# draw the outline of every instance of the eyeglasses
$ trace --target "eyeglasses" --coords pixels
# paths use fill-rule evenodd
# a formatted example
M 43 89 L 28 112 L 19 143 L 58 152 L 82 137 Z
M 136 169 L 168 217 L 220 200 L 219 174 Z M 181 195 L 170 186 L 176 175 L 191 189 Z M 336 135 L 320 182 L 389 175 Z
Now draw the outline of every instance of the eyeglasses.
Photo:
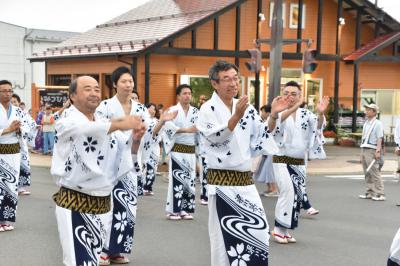
M 218 80 L 225 83 L 230 83 L 235 82 L 233 83 L 238 83 L 240 82 L 240 78 L 236 77 L 231 78 L 227 77 L 223 78 Z
M 287 92 L 283 92 L 284 97 L 285 96 L 289 96 L 287 95 L 296 97 L 296 96 L 300 94 L 296 92 L 290 92 L 292 93 Z
M 0 90 L 0 93 L 13 93 L 13 90 Z

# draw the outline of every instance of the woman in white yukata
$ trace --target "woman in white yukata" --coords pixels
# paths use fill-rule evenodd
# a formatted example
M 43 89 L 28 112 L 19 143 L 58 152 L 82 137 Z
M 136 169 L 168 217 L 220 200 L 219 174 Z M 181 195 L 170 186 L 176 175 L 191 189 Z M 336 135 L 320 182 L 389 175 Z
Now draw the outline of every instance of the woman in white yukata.
M 279 195 L 278 189 L 276 183 L 273 171 L 272 160 L 272 156 L 262 155 L 259 162 L 257 167 L 253 175 L 254 180 L 259 183 L 266 183 L 267 187 L 266 191 L 262 192 L 261 195 L 267 197 L 278 197 Z M 271 112 L 271 105 L 270 104 L 260 107 L 260 116 L 263 121 L 267 121 L 268 118 Z
M 158 165 L 160 156 L 160 148 L 159 141 L 162 139 L 159 139 L 157 144 L 152 146 L 150 153 L 149 159 L 142 162 L 145 164 L 144 173 L 145 180 L 143 186 L 143 195 L 146 196 L 153 196 L 154 194 L 153 190 L 153 186 L 155 179 Z M 146 106 L 150 115 L 151 121 L 152 119 L 152 124 L 156 124 L 159 122 L 156 116 L 157 112 L 157 108 L 155 104 L 154 103 L 150 103 Z
M 131 153 L 134 169 L 130 174 L 121 179 L 114 188 L 112 194 L 113 198 L 112 223 L 106 229 L 108 238 L 103 249 L 103 253 L 100 258 L 100 265 L 107 265 L 110 263 L 129 263 L 128 258 L 122 253 L 131 253 L 133 245 L 134 228 L 136 220 L 136 214 L 138 190 L 138 177 L 142 178 L 142 172 L 138 158 L 138 151 L 141 141 L 143 145 L 140 156 L 143 161 L 148 160 L 151 149 L 154 145 L 158 145 L 158 133 L 164 123 L 164 119 L 172 119 L 176 113 L 172 113 L 167 116 L 161 118 L 159 124 L 154 124 L 145 106 L 132 99 L 132 92 L 135 85 L 135 80 L 130 70 L 126 67 L 119 67 L 113 71 L 111 78 L 117 93 L 110 99 L 102 101 L 96 110 L 96 114 L 111 120 L 131 115 L 140 116 L 146 128 L 146 130 L 142 140 L 133 142 Z M 111 146 L 116 143 L 110 143 Z M 127 131 L 126 134 L 131 133 Z
M 24 138 L 21 144 L 21 163 L 19 180 L 18 185 L 18 195 L 29 195 L 32 193 L 25 188 L 29 187 L 31 184 L 31 173 L 29 156 L 28 143 L 34 147 L 34 140 L 38 131 L 37 125 L 35 121 L 29 114 L 24 112 L 25 119 L 29 126 L 30 130 L 28 133 L 27 137 Z M 13 94 L 11 102 L 14 106 L 19 107 L 21 100 L 17 94 Z

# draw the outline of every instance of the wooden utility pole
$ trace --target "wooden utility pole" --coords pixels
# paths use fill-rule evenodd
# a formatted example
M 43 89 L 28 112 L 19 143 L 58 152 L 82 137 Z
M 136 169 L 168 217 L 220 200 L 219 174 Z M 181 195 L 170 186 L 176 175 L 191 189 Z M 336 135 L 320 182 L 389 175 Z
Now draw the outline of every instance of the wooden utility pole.
M 282 9 L 282 0 L 275 0 L 274 5 L 272 21 L 271 30 L 270 68 L 269 79 L 269 88 L 268 103 L 271 104 L 273 100 L 276 96 L 280 95 L 281 77 L 282 53 L 283 28 Z

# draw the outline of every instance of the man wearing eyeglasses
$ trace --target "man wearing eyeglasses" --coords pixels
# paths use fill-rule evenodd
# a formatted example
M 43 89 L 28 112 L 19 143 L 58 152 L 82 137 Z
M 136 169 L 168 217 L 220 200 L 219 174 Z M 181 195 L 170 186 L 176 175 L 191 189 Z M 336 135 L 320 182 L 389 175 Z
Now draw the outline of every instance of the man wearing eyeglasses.
M 11 102 L 13 91 L 11 82 L 2 79 L 0 82 L 0 144 L 0 172 L 3 173 L 0 179 L 0 232 L 15 230 L 13 225 L 16 220 L 16 213 L 18 198 L 18 193 L 17 193 L 21 159 L 20 144 L 21 138 L 26 137 L 30 129 L 24 118 L 24 112 L 18 107 L 12 105 Z
M 267 218 L 261 200 L 252 178 L 251 167 L 253 157 L 263 154 L 275 154 L 278 150 L 272 135 L 278 117 L 278 113 L 286 109 L 288 105 L 286 98 L 280 96 L 273 100 L 270 119 L 264 124 L 253 106 L 249 105 L 249 98 L 245 95 L 238 99 L 233 98 L 238 94 L 240 82 L 239 70 L 234 64 L 224 61 L 218 61 L 209 69 L 209 77 L 212 85 L 215 90 L 210 100 L 203 104 L 200 110 L 197 126 L 200 133 L 200 140 L 207 166 L 209 221 L 209 234 L 211 246 L 211 266 L 238 265 L 268 265 L 268 245 L 269 239 Z
M 295 243 L 296 239 L 288 233 L 288 229 L 295 229 L 298 225 L 298 220 L 301 207 L 307 210 L 308 214 L 314 215 L 319 212 L 312 208 L 308 200 L 306 189 L 306 169 L 305 165 L 306 155 L 308 154 L 310 159 L 322 159 L 326 157 L 323 147 L 323 137 L 322 133 L 325 120 L 324 113 L 329 104 L 329 97 L 323 97 L 319 102 L 316 108 L 317 115 L 302 107 L 304 103 L 304 99 L 302 95 L 300 86 L 295 81 L 291 81 L 284 85 L 283 95 L 288 97 L 289 105 L 289 109 L 279 114 L 281 124 L 276 127 L 274 138 L 279 148 L 278 152 L 273 158 L 273 167 L 274 173 L 280 193 L 275 210 L 275 226 L 273 234 L 274 240 L 280 244 Z

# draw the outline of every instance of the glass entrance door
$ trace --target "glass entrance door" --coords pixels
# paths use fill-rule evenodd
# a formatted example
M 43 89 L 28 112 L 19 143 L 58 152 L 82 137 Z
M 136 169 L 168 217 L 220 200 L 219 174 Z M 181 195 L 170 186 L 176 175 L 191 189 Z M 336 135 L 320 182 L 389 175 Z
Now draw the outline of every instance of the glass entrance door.
M 314 112 L 319 100 L 321 99 L 323 92 L 323 80 L 321 79 L 307 79 L 306 81 L 306 85 L 305 96 L 307 107 L 310 111 Z

